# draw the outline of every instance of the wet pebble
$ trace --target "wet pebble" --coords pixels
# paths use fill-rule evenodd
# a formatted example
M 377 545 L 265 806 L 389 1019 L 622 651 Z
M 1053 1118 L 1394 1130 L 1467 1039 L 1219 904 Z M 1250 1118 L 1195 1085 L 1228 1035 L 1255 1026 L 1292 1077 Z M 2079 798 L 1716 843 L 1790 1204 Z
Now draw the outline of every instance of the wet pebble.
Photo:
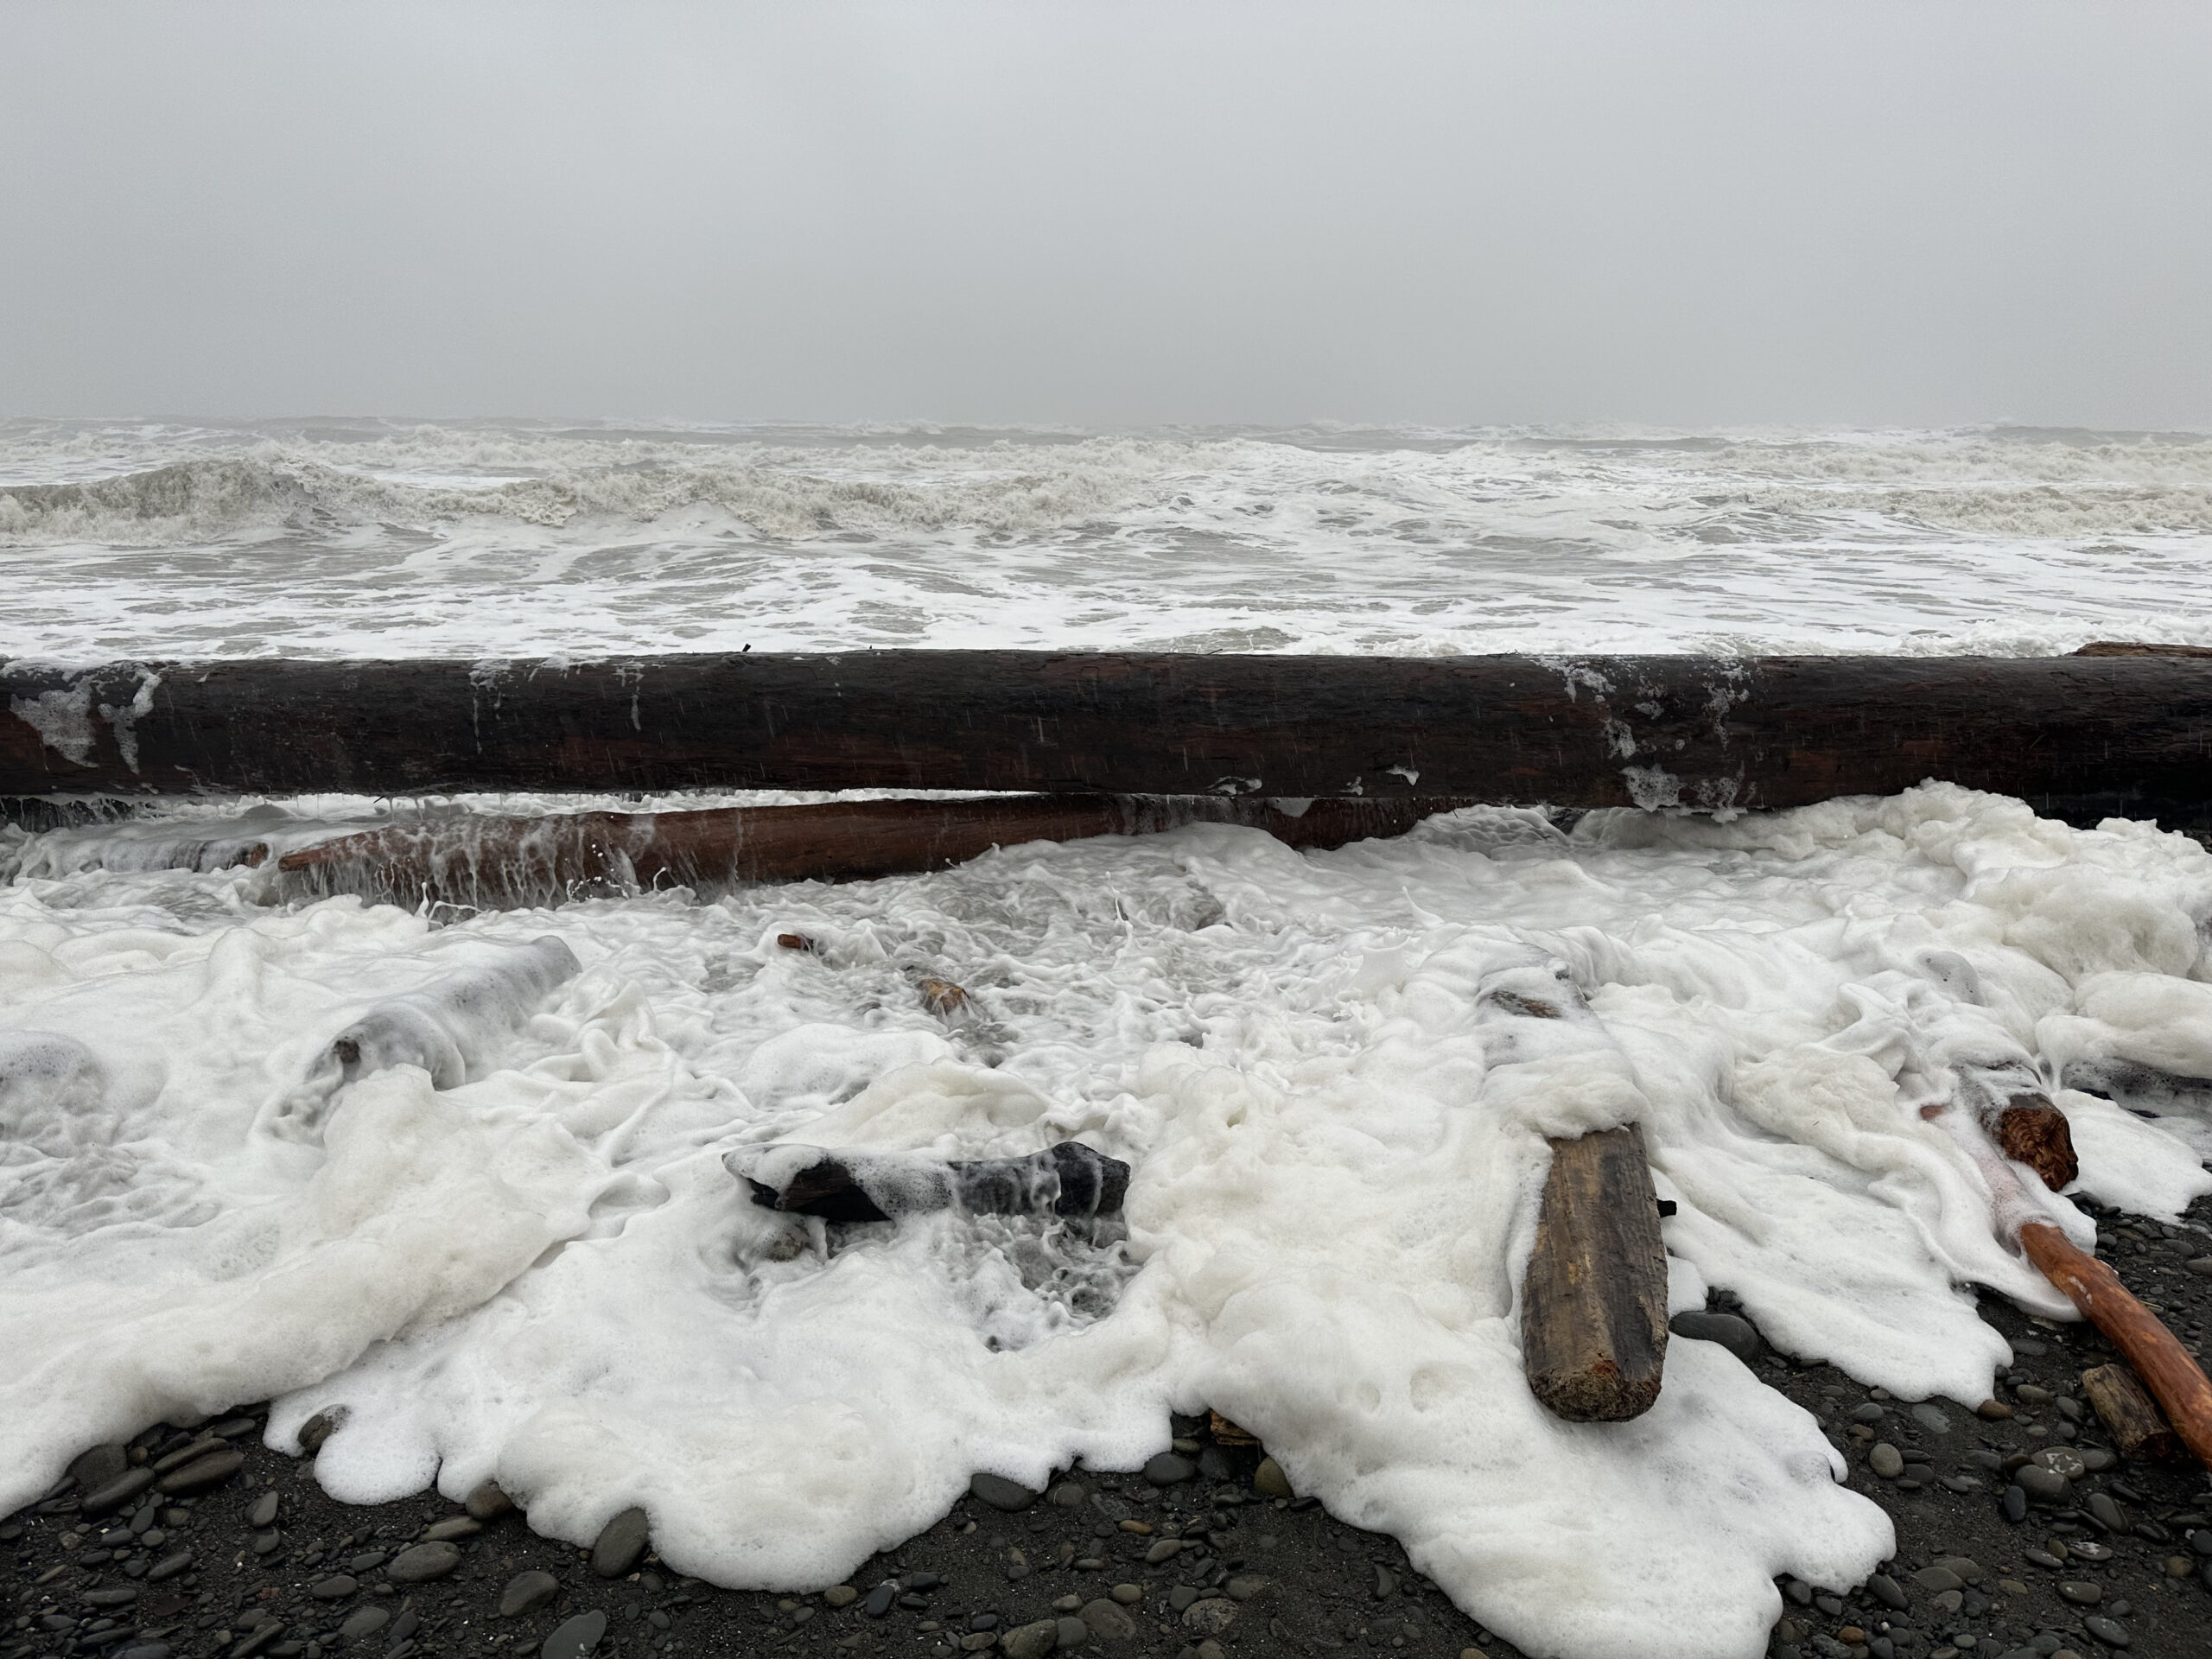
M 1253 1482 L 1255 1490 L 1266 1496 L 1286 1499 L 1296 1497 L 1286 1475 L 1275 1459 L 1270 1455 L 1262 1459 L 1255 1472 Z
M 560 1625 L 547 1637 L 540 1650 L 540 1659 L 584 1659 L 593 1652 L 606 1632 L 608 1619 L 603 1611 L 593 1611 L 572 1618 Z
M 517 1574 L 509 1580 L 502 1591 L 497 1611 L 500 1618 L 512 1618 L 534 1611 L 551 1601 L 560 1590 L 558 1581 L 551 1573 L 542 1570 L 530 1570 Z
M 1009 1659 L 1043 1659 L 1059 1645 L 1059 1622 L 1056 1619 L 1045 1619 L 1020 1626 L 1008 1631 L 1001 1638 L 1000 1646 Z
M 91 1492 L 117 1479 L 130 1469 L 127 1447 L 120 1444 L 109 1443 L 92 1446 L 78 1455 L 68 1466 L 68 1472 L 81 1490 Z
M 621 1578 L 634 1569 L 645 1550 L 650 1529 L 649 1516 L 642 1508 L 632 1507 L 618 1513 L 605 1524 L 595 1540 L 591 1551 L 591 1568 L 597 1576 L 607 1579 Z
M 162 1476 L 157 1484 L 161 1491 L 171 1495 L 187 1495 L 209 1491 L 231 1478 L 245 1465 L 244 1452 L 228 1446 L 197 1458 Z
M 1009 1513 L 1017 1513 L 1027 1510 L 1039 1495 L 1036 1491 L 1010 1479 L 993 1474 L 980 1471 L 971 1476 L 969 1491 L 972 1496 L 990 1507 Z
M 859 1599 L 859 1592 L 853 1586 L 839 1584 L 823 1592 L 823 1603 L 833 1609 L 841 1609 L 851 1605 Z
M 259 1495 L 248 1510 L 246 1522 L 250 1528 L 257 1530 L 264 1529 L 273 1524 L 277 1517 L 281 1504 L 280 1494 L 271 1488 Z
M 92 1516 L 106 1514 L 130 1503 L 154 1484 L 156 1478 L 150 1468 L 130 1469 L 88 1494 L 82 1499 L 81 1509 L 84 1515 Z
M 1713 1342 L 1728 1350 L 1745 1365 L 1757 1362 L 1764 1347 L 1756 1330 L 1747 1320 L 1730 1313 L 1699 1311 L 1688 1311 L 1675 1315 L 1669 1324 L 1672 1336 Z
M 2058 1586 L 2059 1594 L 2068 1601 L 2082 1605 L 2094 1605 L 2102 1600 L 2101 1587 L 2093 1581 L 2062 1581 Z
M 1894 1445 L 1885 1442 L 1876 1442 L 1868 1453 L 1868 1464 L 1876 1475 L 1885 1479 L 1894 1479 L 1902 1474 L 1904 1465 L 1903 1455 Z
M 2123 1626 L 2110 1618 L 2093 1615 L 2084 1618 L 2083 1627 L 2096 1639 L 2114 1649 L 2126 1649 L 2131 1644 L 2131 1637 Z
M 339 1635 L 346 1643 L 359 1642 L 380 1631 L 390 1623 L 391 1615 L 382 1606 L 369 1605 L 357 1609 L 340 1625 Z
M 350 1575 L 339 1574 L 317 1581 L 309 1586 L 309 1594 L 316 1599 L 327 1600 L 341 1599 L 355 1594 L 359 1587 L 358 1580 Z
M 2054 1505 L 2064 1501 L 2070 1491 L 2070 1478 L 2037 1464 L 2031 1463 L 2014 1471 L 2015 1484 L 2034 1503 Z
M 446 1541 L 475 1535 L 483 1530 L 483 1523 L 464 1515 L 440 1521 L 425 1529 L 423 1535 L 424 1541 Z
M 1950 1427 L 1950 1420 L 1940 1408 L 1931 1403 L 1923 1402 L 1911 1406 L 1910 1415 L 1927 1432 L 1939 1435 L 1948 1433 Z
M 2007 1521 L 2016 1524 L 2024 1521 L 2028 1512 L 2028 1497 L 2023 1488 L 2016 1484 L 2007 1486 L 2001 1498 L 2001 1511 Z
M 1080 1611 L 1079 1618 L 1088 1630 L 1101 1639 L 1113 1641 L 1127 1640 L 1135 1635 L 1137 1627 L 1128 1612 L 1114 1599 L 1098 1599 L 1084 1604 Z
M 870 1618 L 881 1618 L 888 1614 L 898 1594 L 898 1587 L 894 1582 L 886 1582 L 876 1586 L 869 1592 L 862 1606 L 862 1612 Z
M 454 1571 L 461 1561 L 461 1551 L 449 1541 L 417 1544 L 403 1551 L 392 1558 L 385 1570 L 391 1578 L 399 1583 L 420 1583 L 442 1579 Z
M 480 1522 L 489 1522 L 512 1512 L 515 1507 L 512 1500 L 494 1480 L 486 1479 L 473 1490 L 465 1501 L 464 1509 L 468 1516 Z
M 1142 1474 L 1147 1480 L 1157 1486 L 1166 1486 L 1191 1480 L 1197 1472 L 1196 1465 L 1188 1459 L 1177 1452 L 1166 1452 L 1155 1455 L 1144 1465 Z

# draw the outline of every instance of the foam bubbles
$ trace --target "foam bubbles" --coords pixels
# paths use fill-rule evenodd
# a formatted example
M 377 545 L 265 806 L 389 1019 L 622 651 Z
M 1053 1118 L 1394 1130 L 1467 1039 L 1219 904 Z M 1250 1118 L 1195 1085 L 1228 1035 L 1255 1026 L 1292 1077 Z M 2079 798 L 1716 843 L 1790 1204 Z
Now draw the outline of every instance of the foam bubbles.
M 541 1531 L 579 1542 L 637 1503 L 672 1567 L 732 1584 L 815 1587 L 937 1520 L 981 1469 L 1035 1484 L 1076 1459 L 1128 1469 L 1166 1444 L 1169 1410 L 1213 1406 L 1261 1434 L 1294 1481 L 1350 1520 L 1389 1530 L 1471 1613 L 1525 1648 L 1581 1656 L 1757 1654 L 1777 1609 L 1774 1575 L 1853 1584 L 1894 1548 L 1881 1512 L 1835 1482 L 1839 1459 L 1812 1420 L 1717 1346 L 1676 1341 L 1658 1406 L 1630 1425 L 1561 1424 L 1534 1404 L 1520 1374 L 1516 1299 L 1550 1133 L 1639 1121 L 1665 1198 L 1673 1305 L 1729 1289 L 1775 1342 L 1908 1397 L 1983 1398 L 2005 1351 L 1965 1287 L 1981 1284 L 2061 1319 L 2064 1300 L 1993 1238 L 1986 1188 L 1955 1141 L 1917 1111 L 1993 1066 L 2199 1065 L 2212 858 L 2191 842 L 2122 823 L 2078 832 L 1993 798 L 1932 787 L 1732 822 L 1599 812 L 1564 836 L 1534 813 L 1472 810 L 1401 837 L 1306 855 L 1236 828 L 1012 849 L 928 876 L 743 889 L 702 906 L 667 893 L 470 918 L 447 928 L 348 898 L 266 910 L 251 871 L 145 872 L 84 859 L 0 888 L 1 1050 L 0 1346 L 1 1505 L 35 1497 L 81 1446 L 166 1416 L 272 1395 L 278 1446 L 315 1411 L 344 1409 L 316 1475 L 353 1501 L 500 1479 Z M 836 1228 L 761 1209 L 730 1171 L 789 1142 L 933 1160 L 1018 1157 L 1071 1139 L 1131 1163 L 1125 1231 L 942 1210 Z M 283 1134 L 272 1116 L 342 1032 L 378 1006 L 438 1007 L 458 963 L 531 962 L 559 950 L 580 968 L 531 979 L 446 1077 L 407 1064 L 336 1083 L 315 1135 Z M 2091 1193 L 2160 1216 L 2212 1187 L 2190 1145 L 2207 1107 L 2183 1088 L 2146 1105 L 2061 1089 Z M 925 974 L 965 985 L 974 1018 L 948 1023 L 917 992 Z M 1572 1007 L 1559 1021 L 1507 1018 L 1514 998 Z M 2078 1237 L 2088 1224 L 2062 1198 L 2030 1196 Z

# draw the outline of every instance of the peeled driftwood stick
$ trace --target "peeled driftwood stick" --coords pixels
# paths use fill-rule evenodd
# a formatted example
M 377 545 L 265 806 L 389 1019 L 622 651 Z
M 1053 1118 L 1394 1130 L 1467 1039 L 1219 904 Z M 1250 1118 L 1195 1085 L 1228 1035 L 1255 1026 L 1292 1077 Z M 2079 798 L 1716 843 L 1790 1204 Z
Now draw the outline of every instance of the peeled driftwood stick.
M 1542 1196 L 1535 1244 L 1523 1283 L 1522 1332 L 1524 1367 L 1532 1392 L 1553 1414 L 1573 1421 L 1619 1421 L 1638 1416 L 1656 1402 L 1661 1390 L 1667 1338 L 1667 1275 L 1657 1205 L 1640 1129 L 1632 1124 L 1573 1139 L 1551 1140 L 1552 1162 Z
M 456 790 L 913 789 L 1404 798 L 1421 792 L 1573 807 L 1772 808 L 1905 789 L 1932 777 L 2021 798 L 2044 814 L 2090 823 L 2108 815 L 2212 823 L 2212 658 L 2160 652 L 2056 658 L 1366 657 L 897 650 L 825 655 L 746 653 L 563 660 L 239 661 L 125 663 L 92 668 L 0 660 L 0 796 L 331 791 L 405 796 Z
M 2133 1373 L 2125 1365 L 2112 1364 L 2085 1370 L 2081 1382 L 2090 1402 L 2113 1436 L 2122 1455 L 2132 1460 L 2140 1458 L 2169 1459 L 2181 1454 L 2182 1447 L 2170 1424 Z
M 2029 1262 L 2069 1296 L 2079 1311 L 2107 1336 L 2164 1412 L 2179 1440 L 2207 1468 L 2212 1468 L 2212 1382 L 2162 1321 L 2126 1288 L 2112 1268 L 2074 1244 L 2031 1199 L 2005 1156 L 1972 1114 L 1932 1106 L 1923 1112 L 1947 1128 L 1973 1160 L 1991 1192 L 1993 1223 L 1999 1237 L 2017 1243 Z
M 1202 822 L 1256 827 L 1294 848 L 1332 848 L 1364 838 L 1400 834 L 1428 815 L 1469 803 L 1434 798 L 1381 801 L 1314 800 L 1295 812 L 1272 800 L 1206 798 L 1038 796 L 950 801 L 882 800 L 651 814 L 591 813 L 533 817 L 459 819 L 379 829 L 283 854 L 276 868 L 314 891 L 488 905 L 558 895 L 575 887 L 603 884 L 644 887 L 801 879 L 855 879 L 946 868 L 1001 845 L 1159 832 Z

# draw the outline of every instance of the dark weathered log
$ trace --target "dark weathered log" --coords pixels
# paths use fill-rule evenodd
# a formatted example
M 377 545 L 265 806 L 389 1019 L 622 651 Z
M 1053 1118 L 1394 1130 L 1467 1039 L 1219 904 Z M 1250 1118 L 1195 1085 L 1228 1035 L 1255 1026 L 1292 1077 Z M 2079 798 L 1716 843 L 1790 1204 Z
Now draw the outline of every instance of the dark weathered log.
M 1522 1328 L 1524 1367 L 1532 1392 L 1553 1414 L 1574 1421 L 1619 1421 L 1639 1415 L 1655 1402 L 1661 1390 L 1667 1341 L 1667 1276 L 1658 1210 L 1640 1128 L 1630 1125 L 1571 1140 L 1554 1139 L 1534 1246 L 1522 1287 Z
M 1158 832 L 1201 822 L 1255 827 L 1294 847 L 1330 848 L 1367 837 L 1397 835 L 1432 813 L 1467 804 L 1458 800 L 1313 801 L 1294 814 L 1273 801 L 1207 797 L 1166 798 L 1030 796 L 959 801 L 884 800 L 654 814 L 591 813 L 522 818 L 478 817 L 392 826 L 294 850 L 277 860 L 278 872 L 315 892 L 486 905 L 545 899 L 582 886 L 702 885 L 791 879 L 855 879 L 946 868 L 1004 844 Z
M 2183 1446 L 2162 1412 L 2130 1370 L 2120 1364 L 2107 1364 L 2084 1371 L 2082 1379 L 2084 1393 L 2112 1434 L 2122 1455 L 2131 1460 L 2141 1458 L 2164 1459 L 2180 1457 Z
M 671 790 L 763 786 L 1403 798 L 1418 792 L 1567 806 L 1780 807 L 1855 793 L 1890 793 L 1933 777 L 2021 797 L 2041 811 L 2079 821 L 2111 814 L 2212 823 L 2212 658 L 2159 652 L 2028 659 L 1897 658 L 1382 658 L 883 651 L 830 657 L 745 654 L 572 662 L 226 662 L 65 669 L 20 661 L 0 666 L 0 795 L 333 791 L 408 796 L 454 789 Z
M 741 1166 L 747 1155 L 734 1153 L 727 1161 L 749 1188 L 754 1203 L 766 1208 L 847 1223 L 883 1221 L 902 1215 L 956 1208 L 975 1214 L 1055 1216 L 1065 1218 L 1087 1218 L 1119 1213 L 1131 1175 L 1129 1165 L 1071 1141 L 1020 1159 L 947 1162 L 891 1154 L 830 1151 L 809 1147 L 779 1147 L 753 1164 L 750 1173 Z

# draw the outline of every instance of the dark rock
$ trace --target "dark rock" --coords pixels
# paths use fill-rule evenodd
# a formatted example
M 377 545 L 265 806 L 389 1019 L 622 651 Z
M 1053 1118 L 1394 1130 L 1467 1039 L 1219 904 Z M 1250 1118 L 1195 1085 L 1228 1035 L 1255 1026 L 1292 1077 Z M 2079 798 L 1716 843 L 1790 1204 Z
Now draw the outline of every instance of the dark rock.
M 1376 1599 L 1384 1599 L 1395 1594 L 1398 1587 L 1396 1577 L 1379 1563 L 1374 1567 L 1374 1577 L 1370 1592 Z
M 2028 1512 L 2028 1497 L 2024 1489 L 2016 1484 L 2006 1486 L 2000 1501 L 2001 1512 L 2008 1522 L 2017 1524 L 2024 1521 Z
M 600 1578 L 621 1578 L 634 1569 L 645 1550 L 650 1531 L 650 1522 L 645 1510 L 633 1506 L 617 1514 L 605 1524 L 594 1542 L 591 1554 L 591 1568 Z
M 2112 1618 L 2093 1615 L 2083 1618 L 2084 1628 L 2099 1641 L 2113 1649 L 2126 1649 L 2131 1643 L 2131 1637 L 2124 1627 Z
M 195 1559 L 194 1552 L 188 1548 L 176 1551 L 156 1560 L 147 1570 L 146 1578 L 149 1582 L 159 1582 L 182 1573 L 192 1567 Z
M 1058 1647 L 1059 1630 L 1058 1619 L 1048 1618 L 1009 1630 L 1001 1638 L 1000 1646 L 1008 1659 L 1044 1659 Z
M 1908 1606 L 1908 1600 L 1901 1586 L 1891 1576 L 1878 1573 L 1869 1578 L 1866 1586 L 1869 1593 L 1885 1606 L 1894 1611 L 1903 1611 Z
M 454 1571 L 461 1561 L 461 1551 L 453 1543 L 442 1541 L 418 1544 L 404 1550 L 392 1559 L 385 1570 L 393 1580 L 402 1583 L 420 1583 L 442 1579 Z
M 87 1605 L 96 1607 L 117 1607 L 125 1605 L 137 1600 L 140 1592 L 136 1586 L 124 1586 L 97 1588 L 85 1592 L 80 1599 Z
M 2101 1524 L 2113 1532 L 2126 1532 L 2131 1525 L 2129 1519 L 2108 1494 L 2096 1491 L 2087 1497 L 2086 1509 Z
M 1877 1476 L 1885 1479 L 1894 1479 L 1902 1474 L 1904 1466 L 1902 1454 L 1896 1446 L 1885 1441 L 1874 1443 L 1868 1454 L 1868 1465 Z
M 489 1522 L 512 1512 L 515 1508 L 513 1502 L 494 1480 L 486 1479 L 471 1491 L 463 1505 L 468 1516 L 481 1522 Z
M 2094 1605 L 2102 1600 L 2101 1587 L 2093 1581 L 2062 1581 L 2057 1586 L 2059 1594 L 2067 1600 L 2082 1605 Z
M 868 1618 L 880 1619 L 887 1615 L 898 1596 L 898 1587 L 894 1582 L 887 1581 L 875 1586 L 868 1594 L 862 1605 L 862 1612 Z
M 130 1467 L 128 1449 L 122 1443 L 97 1445 L 80 1453 L 68 1466 L 68 1472 L 84 1491 L 90 1492 L 107 1484 L 124 1474 Z
M 355 1610 L 341 1624 L 339 1630 L 340 1639 L 349 1643 L 363 1640 L 381 1631 L 391 1620 L 391 1613 L 382 1606 L 370 1605 Z
M 499 1618 L 510 1618 L 532 1611 L 552 1600 L 559 1590 L 559 1582 L 551 1573 L 540 1570 L 530 1570 L 517 1574 L 508 1581 L 501 1594 L 497 1611 Z
M 1850 1414 L 1852 1421 L 1870 1427 L 1879 1425 L 1886 1420 L 1887 1413 L 1885 1408 L 1877 1402 L 1866 1402 L 1853 1408 Z
M 187 1495 L 211 1490 L 232 1478 L 245 1464 L 245 1453 L 226 1445 L 223 1449 L 200 1456 L 164 1475 L 158 1483 L 160 1491 L 168 1495 Z
M 1154 1485 L 1164 1486 L 1178 1484 L 1192 1478 L 1198 1471 L 1195 1463 L 1174 1452 L 1163 1452 L 1149 1459 L 1143 1467 L 1142 1472 L 1145 1478 Z
M 1037 1499 L 1038 1492 L 1011 1480 L 994 1474 L 978 1471 L 971 1477 L 969 1491 L 972 1496 L 991 1507 L 1008 1513 L 1017 1513 L 1027 1510 Z
M 2070 1493 L 2071 1483 L 2066 1477 L 2032 1463 L 2014 1471 L 2014 1480 L 2018 1490 L 2024 1491 L 2029 1500 L 2038 1504 L 2055 1505 L 2063 1501 Z
M 257 1530 L 264 1529 L 273 1524 L 276 1519 L 281 1507 L 281 1495 L 272 1488 L 257 1497 L 248 1511 L 246 1519 L 247 1526 Z
M 175 1451 L 166 1453 L 153 1462 L 151 1466 L 157 1476 L 164 1475 L 193 1461 L 205 1453 L 226 1447 L 226 1442 L 211 1434 L 204 1434 L 192 1439 Z
M 154 1484 L 156 1478 L 150 1468 L 138 1468 L 129 1471 L 87 1494 L 81 1503 L 82 1512 L 87 1516 L 103 1515 L 123 1507 Z
M 1675 1315 L 1668 1325 L 1671 1335 L 1716 1343 L 1726 1348 L 1747 1366 L 1756 1363 L 1764 1347 L 1755 1328 L 1747 1320 L 1732 1314 L 1692 1310 Z
M 607 1627 L 607 1617 L 603 1611 L 593 1611 L 569 1618 L 548 1636 L 540 1650 L 540 1659 L 585 1659 L 597 1647 Z
M 1096 1637 L 1108 1640 L 1125 1640 L 1135 1636 L 1137 1628 L 1135 1621 L 1125 1609 L 1112 1600 L 1102 1598 L 1084 1603 L 1077 1616 Z
M 1235 1469 L 1227 1454 L 1218 1446 L 1207 1446 L 1200 1452 L 1198 1461 L 1200 1474 L 1208 1480 L 1218 1483 L 1231 1480 L 1235 1476 Z
M 362 1553 L 348 1559 L 346 1570 L 357 1576 L 365 1576 L 385 1564 L 389 1558 L 388 1552 L 378 1550 Z
M 473 1536 L 483 1531 L 483 1523 L 465 1515 L 448 1518 L 434 1523 L 425 1529 L 422 1535 L 424 1541 L 446 1541 Z
M 321 1446 L 341 1424 L 342 1413 L 326 1411 L 311 1415 L 302 1426 L 296 1436 L 302 1454 L 311 1456 L 318 1452 Z
M 359 1581 L 350 1575 L 340 1574 L 315 1582 L 309 1586 L 309 1594 L 315 1599 L 325 1600 L 342 1599 L 356 1593 L 359 1587 Z

